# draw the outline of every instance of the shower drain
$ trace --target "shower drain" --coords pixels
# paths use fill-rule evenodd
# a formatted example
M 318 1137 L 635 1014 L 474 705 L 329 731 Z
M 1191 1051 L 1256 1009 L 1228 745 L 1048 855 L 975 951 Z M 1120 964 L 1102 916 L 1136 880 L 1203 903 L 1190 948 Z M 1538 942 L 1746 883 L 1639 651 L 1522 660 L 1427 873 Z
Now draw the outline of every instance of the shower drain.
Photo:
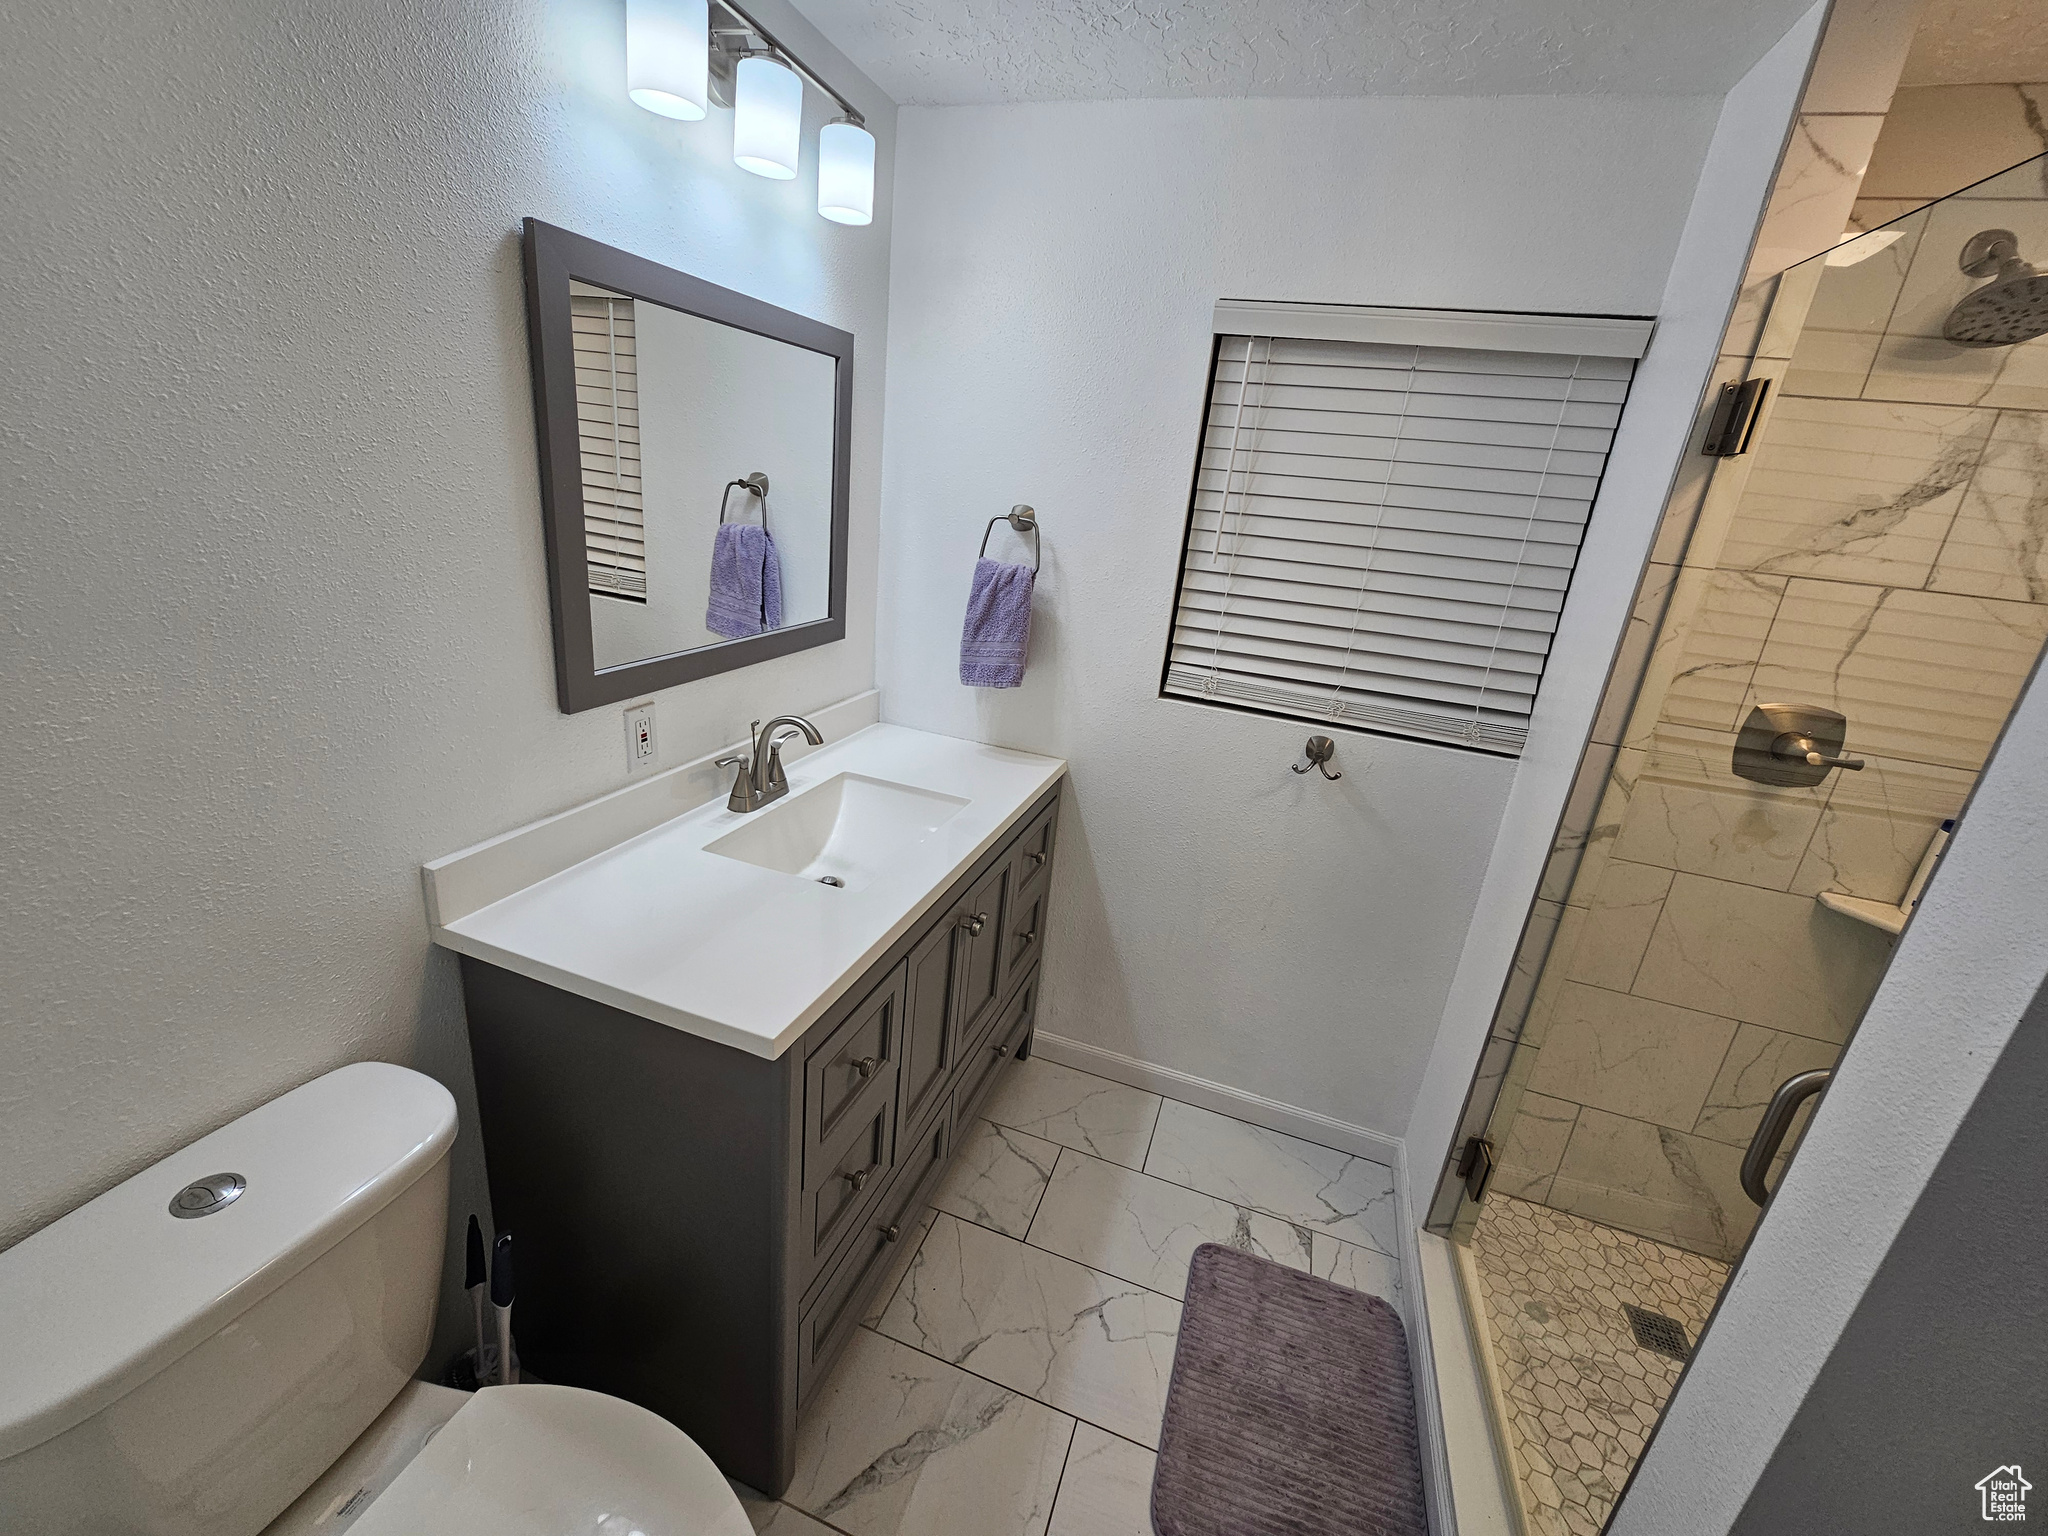
M 1688 1360 L 1691 1347 L 1684 1326 L 1674 1318 L 1626 1303 L 1623 1309 L 1635 1341 L 1639 1347 L 1682 1363 Z

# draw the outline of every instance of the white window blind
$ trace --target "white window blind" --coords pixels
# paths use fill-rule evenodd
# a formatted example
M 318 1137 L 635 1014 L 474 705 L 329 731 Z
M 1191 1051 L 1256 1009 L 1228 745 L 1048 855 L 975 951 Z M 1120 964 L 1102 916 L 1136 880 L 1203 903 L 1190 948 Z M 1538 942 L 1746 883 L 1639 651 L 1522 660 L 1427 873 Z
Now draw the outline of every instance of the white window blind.
M 1634 330 L 1621 342 L 1559 326 L 1556 337 L 1601 350 L 1569 354 L 1231 332 L 1219 334 L 1164 680 L 1163 693 L 1510 754 L 1518 752 L 1590 510 L 1648 322 L 1625 321 Z M 1416 334 L 1409 314 L 1394 334 Z M 1502 339 L 1527 342 L 1526 328 Z
M 641 472 L 633 300 L 581 282 L 571 282 L 571 309 L 589 590 L 630 601 L 646 602 L 647 582 Z

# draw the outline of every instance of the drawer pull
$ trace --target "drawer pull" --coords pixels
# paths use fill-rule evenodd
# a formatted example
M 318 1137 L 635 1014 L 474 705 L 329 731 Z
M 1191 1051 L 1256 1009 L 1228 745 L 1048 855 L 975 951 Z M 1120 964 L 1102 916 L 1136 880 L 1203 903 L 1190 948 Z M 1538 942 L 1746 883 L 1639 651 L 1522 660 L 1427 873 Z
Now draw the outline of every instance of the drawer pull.
M 875 1170 L 875 1167 L 871 1167 L 853 1172 L 844 1175 L 853 1191 L 857 1193 L 862 1190 Z
M 881 1227 L 879 1229 L 885 1240 L 890 1243 L 894 1243 L 900 1238 L 901 1232 L 900 1225 L 892 1223 Z
M 970 937 L 979 936 L 987 923 L 987 913 L 977 913 L 961 919 L 958 926 L 968 933 Z
M 1034 869 L 1041 868 L 1047 863 L 1047 855 L 1041 852 L 1034 852 L 1026 855 L 1028 861 Z
M 878 1065 L 878 1060 L 873 1055 L 859 1059 L 851 1063 L 852 1068 L 862 1080 L 871 1079 Z
M 1007 1057 L 1010 1053 L 1010 1047 L 1006 1044 L 997 1044 L 992 1047 L 995 1055 L 999 1058 Z

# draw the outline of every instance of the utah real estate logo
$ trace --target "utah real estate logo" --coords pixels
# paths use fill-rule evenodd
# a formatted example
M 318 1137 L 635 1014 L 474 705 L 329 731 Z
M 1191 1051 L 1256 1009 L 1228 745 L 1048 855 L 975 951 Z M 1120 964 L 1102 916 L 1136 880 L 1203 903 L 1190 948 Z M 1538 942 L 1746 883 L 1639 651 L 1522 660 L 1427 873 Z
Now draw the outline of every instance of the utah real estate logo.
M 1981 1496 L 1982 1519 L 1988 1522 L 2017 1523 L 2026 1521 L 2025 1498 L 2032 1485 L 2023 1478 L 2021 1467 L 2016 1463 L 2000 1467 L 1974 1484 Z

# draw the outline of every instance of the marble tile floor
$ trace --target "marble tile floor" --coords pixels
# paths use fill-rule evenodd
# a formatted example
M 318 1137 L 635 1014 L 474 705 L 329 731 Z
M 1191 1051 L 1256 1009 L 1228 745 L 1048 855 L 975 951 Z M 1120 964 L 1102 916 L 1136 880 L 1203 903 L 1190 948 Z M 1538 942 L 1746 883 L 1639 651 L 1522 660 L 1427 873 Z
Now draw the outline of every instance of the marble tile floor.
M 797 1536 L 1151 1536 L 1149 1489 L 1190 1257 L 1200 1242 L 1226 1242 L 1401 1303 L 1390 1168 L 1037 1058 L 1015 1065 L 984 1108 L 863 1324 L 800 1421 L 797 1477 L 779 1503 L 738 1488 L 757 1532 Z
M 1486 1340 L 1500 1388 L 1528 1536 L 1597 1536 L 1681 1373 L 1681 1362 L 1637 1346 L 1622 1307 L 1626 1302 L 1678 1320 L 1695 1344 L 1729 1272 L 1721 1263 L 1540 1205 L 1495 1194 L 1484 1202 L 1472 1239 L 1472 1255 L 1481 1286 Z

